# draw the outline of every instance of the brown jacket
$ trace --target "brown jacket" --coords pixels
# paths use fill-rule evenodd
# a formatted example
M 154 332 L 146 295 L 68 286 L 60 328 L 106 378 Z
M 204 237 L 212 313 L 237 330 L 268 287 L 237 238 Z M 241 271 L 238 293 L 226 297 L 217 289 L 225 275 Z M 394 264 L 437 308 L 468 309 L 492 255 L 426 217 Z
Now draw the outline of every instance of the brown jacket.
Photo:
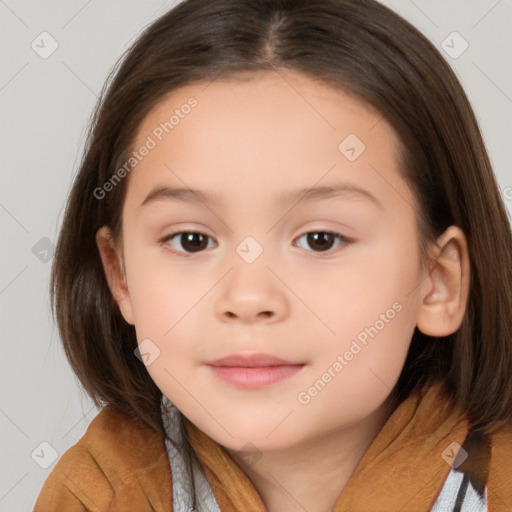
M 35 512 L 80 512 L 85 511 L 104 512 L 108 511 L 129 512 L 171 512 L 172 508 L 171 472 L 163 439 L 142 422 L 110 407 L 106 407 L 93 419 L 83 437 L 63 454 L 45 482 L 34 508 Z
M 470 441 L 465 415 L 451 405 L 441 385 L 437 384 L 412 395 L 399 406 L 383 427 L 364 455 L 336 503 L 332 512 L 429 512 L 451 468 L 447 461 L 455 442 L 467 449 L 469 456 L 460 468 L 467 467 L 473 483 L 480 479 L 488 488 L 488 512 L 512 512 L 512 426 L 504 427 L 490 437 L 490 442 L 479 447 Z M 108 512 L 172 512 L 172 491 L 171 472 L 163 439 L 142 422 L 107 406 L 96 416 L 79 442 L 64 453 L 47 479 L 35 505 L 34 512 L 77 512 L 81 511 Z M 224 449 L 190 423 L 189 429 L 190 441 L 203 467 L 221 512 L 266 512 L 265 506 L 250 480 Z

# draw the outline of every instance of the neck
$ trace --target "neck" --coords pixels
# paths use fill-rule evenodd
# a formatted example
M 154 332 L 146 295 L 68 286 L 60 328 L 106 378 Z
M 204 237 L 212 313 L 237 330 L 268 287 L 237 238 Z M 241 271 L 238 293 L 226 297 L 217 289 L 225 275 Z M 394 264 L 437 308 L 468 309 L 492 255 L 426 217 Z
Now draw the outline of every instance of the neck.
M 309 439 L 300 444 L 283 449 L 263 453 L 257 464 L 250 466 L 239 452 L 228 450 L 229 454 L 247 475 L 260 495 L 268 512 L 302 512 L 306 511 L 331 512 L 340 495 L 364 454 L 392 412 L 392 403 L 388 400 L 369 416 L 359 422 L 314 439 Z

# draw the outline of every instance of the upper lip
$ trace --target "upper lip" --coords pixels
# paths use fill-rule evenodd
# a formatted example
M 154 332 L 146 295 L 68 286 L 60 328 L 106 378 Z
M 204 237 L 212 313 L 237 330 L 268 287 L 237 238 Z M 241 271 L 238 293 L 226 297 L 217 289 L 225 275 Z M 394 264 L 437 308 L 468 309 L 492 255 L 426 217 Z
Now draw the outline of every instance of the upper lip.
M 260 367 L 300 365 L 303 364 L 284 360 L 268 354 L 253 354 L 249 355 L 239 354 L 235 354 L 207 363 L 207 364 L 212 366 L 235 367 L 251 367 L 255 368 Z

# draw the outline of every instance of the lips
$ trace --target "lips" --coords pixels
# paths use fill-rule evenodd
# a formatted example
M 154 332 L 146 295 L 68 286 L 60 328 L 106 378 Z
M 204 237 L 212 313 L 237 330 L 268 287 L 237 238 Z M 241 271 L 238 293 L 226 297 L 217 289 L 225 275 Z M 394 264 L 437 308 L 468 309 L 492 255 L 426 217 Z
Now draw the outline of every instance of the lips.
M 223 382 L 240 389 L 253 389 L 263 388 L 275 384 L 296 374 L 306 365 L 303 363 L 297 363 L 289 361 L 267 354 L 235 354 L 206 364 L 211 368 L 214 375 Z
M 211 366 L 224 367 L 255 368 L 259 368 L 279 366 L 288 366 L 301 365 L 301 363 L 296 363 L 291 361 L 287 361 L 268 354 L 251 354 L 253 355 L 234 354 L 206 364 Z

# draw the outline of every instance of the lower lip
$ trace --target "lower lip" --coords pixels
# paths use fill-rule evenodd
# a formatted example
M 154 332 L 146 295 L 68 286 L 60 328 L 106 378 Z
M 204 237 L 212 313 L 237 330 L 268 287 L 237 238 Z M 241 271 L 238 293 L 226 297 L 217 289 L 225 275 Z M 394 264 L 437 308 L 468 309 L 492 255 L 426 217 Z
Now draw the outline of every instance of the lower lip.
M 234 367 L 210 366 L 215 375 L 220 379 L 237 387 L 247 389 L 256 389 L 270 385 L 290 377 L 298 372 L 305 365 L 283 365 L 281 366 L 274 366 L 253 368 L 245 367 Z

